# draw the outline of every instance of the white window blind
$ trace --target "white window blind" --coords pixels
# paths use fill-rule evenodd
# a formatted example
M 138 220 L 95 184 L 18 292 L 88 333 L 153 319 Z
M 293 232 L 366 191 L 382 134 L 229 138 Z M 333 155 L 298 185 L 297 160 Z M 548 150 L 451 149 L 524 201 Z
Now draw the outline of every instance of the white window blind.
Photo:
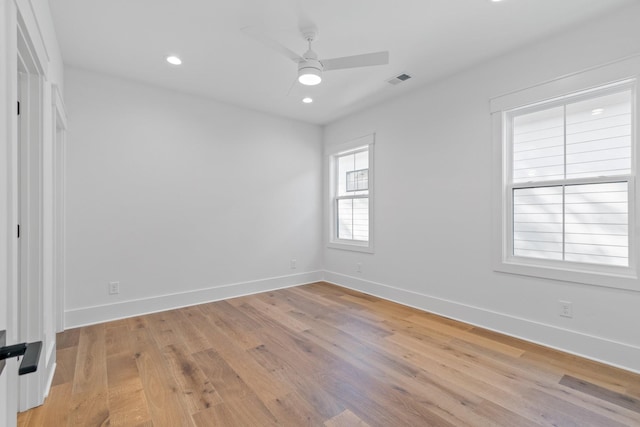
M 629 266 L 629 196 L 633 170 L 632 153 L 633 93 L 631 88 L 617 88 L 577 95 L 564 101 L 520 109 L 509 113 L 511 136 L 510 179 L 507 186 L 511 203 L 512 256 L 614 266 Z

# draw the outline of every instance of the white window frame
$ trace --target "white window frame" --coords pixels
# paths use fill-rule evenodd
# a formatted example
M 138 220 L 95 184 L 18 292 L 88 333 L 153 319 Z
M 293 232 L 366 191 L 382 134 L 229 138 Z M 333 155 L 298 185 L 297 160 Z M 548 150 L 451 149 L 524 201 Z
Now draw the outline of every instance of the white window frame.
M 332 147 L 327 156 L 329 175 L 329 210 L 328 214 L 329 220 L 329 233 L 327 246 L 330 248 L 370 253 L 374 253 L 374 202 L 374 178 L 375 174 L 374 169 L 374 153 L 375 135 L 371 134 L 353 140 L 347 143 Z M 337 196 L 337 187 L 338 183 L 336 159 L 343 155 L 359 151 L 364 149 L 368 150 L 368 159 L 369 163 L 368 174 L 368 196 L 361 197 L 368 197 L 369 227 L 369 236 L 368 241 L 361 241 L 349 239 L 339 239 L 337 222 L 338 218 L 337 208 L 338 200 L 347 198 L 349 199 L 361 196 Z
M 638 165 L 640 165 L 638 133 L 640 97 L 638 86 L 640 79 L 640 54 L 625 59 L 563 77 L 532 87 L 491 99 L 491 110 L 493 134 L 493 240 L 493 267 L 494 271 L 601 286 L 640 291 L 640 284 L 638 280 L 638 253 L 640 220 L 637 205 L 640 198 L 635 180 Z M 633 116 L 632 121 L 632 146 L 631 173 L 627 175 L 594 179 L 571 179 L 536 183 L 522 187 L 545 187 L 560 184 L 564 185 L 606 182 L 628 182 L 629 222 L 629 267 L 620 267 L 513 256 L 513 223 L 512 190 L 522 186 L 511 182 L 512 149 L 509 136 L 512 116 L 527 111 L 551 107 L 583 98 L 601 95 L 628 88 L 632 89 Z

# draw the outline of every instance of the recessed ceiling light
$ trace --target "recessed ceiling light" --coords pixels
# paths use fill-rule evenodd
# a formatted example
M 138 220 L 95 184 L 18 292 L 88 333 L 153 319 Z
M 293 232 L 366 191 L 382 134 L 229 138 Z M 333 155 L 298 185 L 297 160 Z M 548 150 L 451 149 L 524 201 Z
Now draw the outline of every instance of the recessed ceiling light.
M 302 102 L 308 104 L 313 102 L 313 99 L 309 97 L 306 97 L 302 99 Z
M 603 113 L 604 111 L 604 109 L 602 108 L 599 108 L 592 110 L 592 115 L 599 115 Z
M 182 60 L 179 57 L 175 56 L 168 56 L 166 59 L 167 62 L 173 65 L 180 65 L 182 64 Z

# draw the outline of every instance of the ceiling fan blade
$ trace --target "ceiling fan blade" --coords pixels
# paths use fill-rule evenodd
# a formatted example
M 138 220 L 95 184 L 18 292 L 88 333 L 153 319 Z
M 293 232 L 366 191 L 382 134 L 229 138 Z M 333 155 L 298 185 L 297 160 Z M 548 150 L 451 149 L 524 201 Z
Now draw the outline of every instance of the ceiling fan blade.
M 265 32 L 260 30 L 253 26 L 250 26 L 241 28 L 241 31 L 248 36 L 254 39 L 270 49 L 279 53 L 283 55 L 291 60 L 296 63 L 304 60 L 301 55 L 298 54 L 291 50 L 274 39 L 268 36 Z
M 288 90 L 286 94 L 287 97 L 290 96 L 291 93 L 293 89 L 296 85 L 298 83 L 297 79 L 294 79 Z
M 381 65 L 385 65 L 389 63 L 389 51 L 378 52 L 358 55 L 337 58 L 329 59 L 322 59 L 321 62 L 325 71 L 370 66 Z

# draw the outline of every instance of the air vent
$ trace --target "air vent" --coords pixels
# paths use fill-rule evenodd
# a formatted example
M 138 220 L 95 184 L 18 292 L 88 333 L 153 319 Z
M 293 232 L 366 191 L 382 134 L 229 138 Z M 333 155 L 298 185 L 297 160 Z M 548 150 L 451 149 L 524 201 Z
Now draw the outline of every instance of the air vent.
M 396 85 L 405 81 L 411 78 L 411 76 L 405 73 L 404 73 L 387 80 L 387 82 L 393 85 Z

